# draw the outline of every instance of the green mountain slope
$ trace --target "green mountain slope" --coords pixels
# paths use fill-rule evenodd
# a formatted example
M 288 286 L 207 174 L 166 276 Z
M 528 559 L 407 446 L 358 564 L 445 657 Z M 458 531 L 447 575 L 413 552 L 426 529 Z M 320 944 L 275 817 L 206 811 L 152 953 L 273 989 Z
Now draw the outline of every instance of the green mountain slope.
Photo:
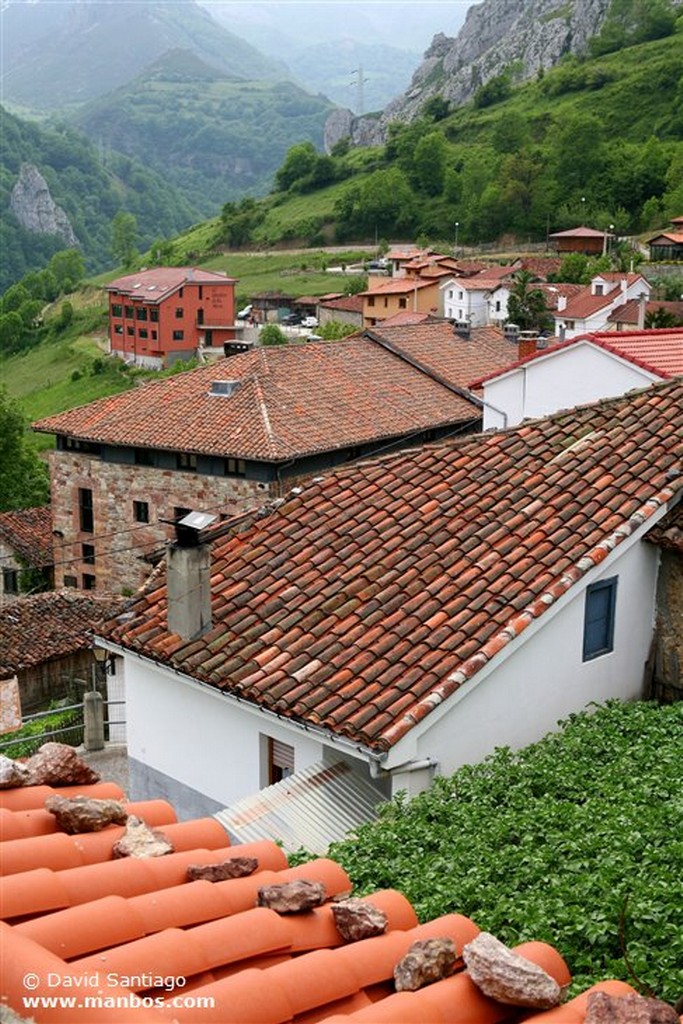
M 34 164 L 46 180 L 53 198 L 64 210 L 82 246 L 89 270 L 102 269 L 110 264 L 111 222 L 118 210 L 125 209 L 137 217 L 141 245 L 149 245 L 157 237 L 174 235 L 197 219 L 197 210 L 162 176 L 144 168 L 136 160 L 108 153 L 105 165 L 91 143 L 74 129 L 63 126 L 48 128 L 16 118 L 0 107 L 0 132 L 3 142 L 0 164 L 0 235 L 1 239 L 0 292 L 19 279 L 29 270 L 42 268 L 53 253 L 65 247 L 64 242 L 54 236 L 30 233 L 20 226 L 9 205 L 11 193 L 23 163 Z
M 36 111 L 62 110 L 104 94 L 129 81 L 167 50 L 179 47 L 188 48 L 219 69 L 247 78 L 279 78 L 287 75 L 284 66 L 269 58 L 213 20 L 208 12 L 191 0 L 168 2 L 153 0 L 133 4 L 90 0 L 86 3 L 68 0 L 63 3 L 11 3 L 3 9 L 2 55 L 4 103 Z
M 246 81 L 215 69 L 188 50 L 175 50 L 164 55 L 134 81 L 85 106 L 73 115 L 73 122 L 101 147 L 134 157 L 161 174 L 186 195 L 205 216 L 216 212 L 225 201 L 248 194 L 264 194 L 270 187 L 274 173 L 292 144 L 306 138 L 321 146 L 325 121 L 333 105 L 322 96 L 311 96 L 291 82 Z
M 511 76 L 487 84 L 468 105 L 453 109 L 440 96 L 430 99 L 415 122 L 390 124 L 387 145 L 373 148 L 335 149 L 336 156 L 287 161 L 288 174 L 278 176 L 280 191 L 249 213 L 250 235 L 241 241 L 250 244 L 319 239 L 345 241 L 416 237 L 453 242 L 456 221 L 460 245 L 490 241 L 510 233 L 522 239 L 542 241 L 546 234 L 584 221 L 601 230 L 613 224 L 618 234 L 648 230 L 683 212 L 683 82 L 680 62 L 683 22 L 679 19 L 677 34 L 591 59 L 569 58 L 532 82 L 516 86 Z M 230 227 L 241 213 L 230 211 L 221 238 L 229 243 L 239 236 Z

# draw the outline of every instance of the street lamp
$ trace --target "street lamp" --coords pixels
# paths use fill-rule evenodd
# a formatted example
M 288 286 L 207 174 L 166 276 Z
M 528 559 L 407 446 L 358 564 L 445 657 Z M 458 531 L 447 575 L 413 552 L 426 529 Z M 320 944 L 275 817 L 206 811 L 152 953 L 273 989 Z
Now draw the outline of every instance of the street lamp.
M 459 221 L 455 221 L 455 238 L 454 251 L 454 255 L 457 255 L 458 243 L 459 225 Z

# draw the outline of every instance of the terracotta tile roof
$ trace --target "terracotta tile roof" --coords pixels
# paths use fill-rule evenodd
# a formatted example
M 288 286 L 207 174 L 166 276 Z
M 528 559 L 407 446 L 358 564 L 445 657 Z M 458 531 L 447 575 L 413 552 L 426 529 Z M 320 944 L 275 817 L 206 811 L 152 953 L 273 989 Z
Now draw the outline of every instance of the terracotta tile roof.
M 677 244 L 683 244 L 683 233 L 671 232 L 665 232 L 648 239 L 648 244 L 652 244 L 662 239 Z
M 561 351 L 578 344 L 587 342 L 625 359 L 663 379 L 683 373 L 683 328 L 677 329 L 651 329 L 643 331 L 622 331 L 588 332 L 558 343 L 555 338 L 547 339 L 547 346 L 509 364 L 503 368 L 468 383 L 468 388 L 477 389 L 490 380 L 512 371 L 532 361 L 544 359 L 556 351 Z
M 391 294 L 408 294 L 413 293 L 416 289 L 420 289 L 433 286 L 433 282 L 423 280 L 419 278 L 393 278 L 389 279 L 382 279 L 372 283 L 376 286 L 358 294 L 365 296 L 369 296 Z
M 536 277 L 540 279 L 546 279 L 548 275 L 558 273 L 562 262 L 560 257 L 524 257 L 515 263 L 516 269 L 526 270 L 531 273 Z
M 6 678 L 21 670 L 92 647 L 89 634 L 105 620 L 122 609 L 124 601 L 111 595 L 100 597 L 71 590 L 43 593 L 21 598 L 0 608 L 0 678 Z
M 469 338 L 464 338 L 456 332 L 449 321 L 424 320 L 420 323 L 396 323 L 396 317 L 383 321 L 371 330 L 371 334 L 385 340 L 391 346 L 430 371 L 441 376 L 459 387 L 467 388 L 474 375 L 499 370 L 508 365 L 512 354 L 516 352 L 516 347 L 506 340 L 500 328 L 492 327 L 471 327 Z
M 548 309 L 561 315 L 565 312 L 559 313 L 557 308 L 560 297 L 564 297 L 569 301 L 585 291 L 585 286 L 580 284 L 566 283 L 554 283 L 540 282 L 533 287 L 541 291 L 545 297 Z
M 4 541 L 29 567 L 40 568 L 51 565 L 53 561 L 52 540 L 52 522 L 50 505 L 15 511 L 0 513 L 0 541 Z
M 451 1021 L 455 1024 L 493 1024 L 510 1020 L 510 1008 L 483 996 L 463 969 L 462 948 L 480 933 L 475 921 L 455 912 L 420 925 L 409 901 L 396 890 L 381 890 L 361 898 L 387 915 L 385 933 L 355 942 L 344 942 L 334 922 L 331 903 L 351 890 L 350 879 L 339 865 L 325 857 L 288 869 L 282 849 L 270 841 L 233 846 L 216 820 L 204 819 L 175 824 L 173 809 L 162 800 L 131 807 L 183 845 L 181 851 L 148 860 L 112 860 L 111 846 L 121 829 L 110 826 L 98 834 L 31 836 L 17 841 L 25 852 L 26 867 L 8 875 L 4 869 L 8 843 L 0 843 L 1 975 L 3 998 L 24 1019 L 27 995 L 47 1002 L 30 1013 L 34 1019 L 69 1024 L 157 1024 L 173 1019 L 178 1024 L 288 1024 L 292 1022 L 399 1024 Z M 394 992 L 393 968 L 416 940 L 447 937 L 456 944 L 455 973 L 414 992 Z M 322 883 L 327 902 L 307 913 L 282 915 L 256 904 L 259 888 L 298 880 Z M 606 980 L 555 1010 L 521 1015 L 540 1024 L 583 1022 L 589 993 L 596 990 L 618 995 L 634 992 L 626 983 Z M 212 864 L 242 856 L 258 860 L 254 875 L 220 882 L 187 881 L 189 864 Z M 564 988 L 572 977 L 559 952 L 544 942 L 526 942 L 514 948 L 518 954 L 545 970 Z M 43 839 L 94 842 L 99 853 L 92 863 L 67 868 L 43 853 Z M 49 786 L 0 791 L 0 804 L 13 804 L 4 814 L 9 828 L 28 813 L 53 792 Z M 105 785 L 60 789 L 62 795 L 124 798 L 119 788 Z
M 660 520 L 658 524 L 649 531 L 646 536 L 647 540 L 664 548 L 671 549 L 683 554 L 683 502 L 679 504 Z
M 604 295 L 597 295 L 592 293 L 591 286 L 587 286 L 569 300 L 565 308 L 554 315 L 562 319 L 579 320 L 584 319 L 613 304 L 620 293 L 615 284 L 611 289 L 607 289 Z
M 608 317 L 609 322 L 629 323 L 637 325 L 639 319 L 640 305 L 638 299 L 633 299 L 615 309 Z M 672 314 L 683 324 L 683 301 L 672 301 L 648 300 L 645 304 L 645 314 L 654 313 L 660 309 Z
M 136 388 L 39 421 L 33 429 L 104 443 L 186 451 L 274 462 L 411 433 L 440 425 L 474 419 L 478 414 L 466 400 L 445 391 L 443 387 L 401 360 L 360 338 L 345 341 L 258 349 Z M 241 385 L 228 397 L 209 394 L 213 380 L 238 380 Z
M 549 238 L 604 238 L 605 232 L 594 230 L 583 225 L 576 228 L 553 233 L 549 235 Z
M 649 329 L 641 331 L 620 331 L 591 332 L 581 337 L 617 354 L 663 378 L 683 374 L 683 327 L 670 329 Z
M 344 296 L 327 299 L 319 301 L 320 306 L 326 309 L 337 309 L 350 312 L 362 313 L 363 307 L 363 302 L 360 295 L 352 295 L 348 296 Z
M 210 284 L 236 283 L 236 279 L 229 277 L 225 274 L 191 267 L 160 267 L 149 270 L 136 272 L 116 279 L 106 286 L 107 291 L 125 294 L 134 299 L 138 299 L 154 303 L 162 300 L 187 283 Z
M 253 528 L 213 546 L 213 627 L 201 638 L 189 643 L 166 631 L 166 586 L 161 573 L 135 603 L 127 620 L 110 624 L 105 634 L 116 644 L 285 717 L 343 736 L 379 754 L 389 749 L 482 668 L 618 546 L 682 492 L 683 476 L 668 481 L 666 473 L 680 461 L 682 381 L 677 379 L 622 397 L 524 424 L 505 432 L 476 435 L 340 470 L 306 486 Z
M 429 313 L 421 313 L 416 311 L 402 310 L 390 317 L 386 318 L 381 321 L 381 327 L 382 331 L 391 326 L 412 325 L 424 323 L 433 320 L 433 315 Z

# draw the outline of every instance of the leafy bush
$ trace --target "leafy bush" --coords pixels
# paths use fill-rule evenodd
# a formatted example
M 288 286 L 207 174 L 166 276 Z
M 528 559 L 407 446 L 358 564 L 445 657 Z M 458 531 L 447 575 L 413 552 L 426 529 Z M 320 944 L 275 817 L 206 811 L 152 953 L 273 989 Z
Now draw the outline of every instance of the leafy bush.
M 534 939 L 550 942 L 567 959 L 577 990 L 610 976 L 633 982 L 624 959 L 625 949 L 635 975 L 658 996 L 674 1002 L 683 992 L 683 842 L 681 838 L 683 703 L 664 707 L 644 702 L 625 704 L 614 701 L 589 713 L 572 714 L 559 731 L 518 752 L 501 748 L 480 764 L 461 768 L 451 778 L 437 778 L 430 790 L 411 801 L 400 797 L 383 807 L 379 821 L 359 828 L 356 836 L 331 846 L 329 854 L 345 867 L 360 894 L 390 886 L 405 892 L 423 922 L 449 912 L 462 912 L 509 944 Z
M 29 757 L 45 742 L 57 742 L 78 747 L 83 741 L 83 713 L 81 707 L 74 709 L 55 710 L 54 713 L 31 720 L 13 734 L 11 744 L 2 748 L 1 753 L 5 756 L 13 759 Z M 44 735 L 54 732 L 58 735 Z

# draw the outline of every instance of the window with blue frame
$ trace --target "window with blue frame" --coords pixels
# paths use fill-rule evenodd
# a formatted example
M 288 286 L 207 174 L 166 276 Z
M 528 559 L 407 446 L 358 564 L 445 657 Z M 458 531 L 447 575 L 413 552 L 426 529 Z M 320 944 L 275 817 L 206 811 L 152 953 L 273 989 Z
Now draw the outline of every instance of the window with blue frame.
M 583 647 L 583 660 L 586 661 L 613 651 L 617 581 L 616 577 L 589 585 L 586 592 Z

